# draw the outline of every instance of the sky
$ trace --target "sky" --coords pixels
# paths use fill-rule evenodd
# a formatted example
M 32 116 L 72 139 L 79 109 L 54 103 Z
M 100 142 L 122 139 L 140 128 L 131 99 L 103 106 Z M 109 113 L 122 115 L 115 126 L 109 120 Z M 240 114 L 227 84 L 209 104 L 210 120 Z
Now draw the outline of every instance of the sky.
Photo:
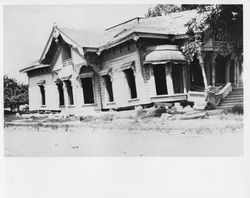
M 35 60 L 39 59 L 48 39 L 50 33 L 54 22 L 59 26 L 64 26 L 85 29 L 104 29 L 138 16 L 144 16 L 151 5 L 147 4 L 119 5 L 104 5 L 98 4 L 100 5 L 4 5 L 4 12 L 3 22 L 4 32 L 4 37 L 3 41 L 4 47 L 4 73 L 11 77 L 13 77 L 20 82 L 27 83 L 28 81 L 26 74 L 20 73 L 19 70 L 23 68 Z

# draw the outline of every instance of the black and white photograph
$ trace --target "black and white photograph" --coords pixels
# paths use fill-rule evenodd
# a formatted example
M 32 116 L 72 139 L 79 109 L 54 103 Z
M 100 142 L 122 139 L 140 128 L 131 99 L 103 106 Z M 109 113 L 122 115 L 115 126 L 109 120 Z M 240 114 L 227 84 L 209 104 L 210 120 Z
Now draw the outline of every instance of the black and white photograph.
M 159 4 L 157 5 L 104 5 L 62 6 L 58 5 L 38 6 L 17 6 L 13 5 L 4 7 L 4 50 L 5 55 L 4 74 L 4 148 L 5 156 L 11 157 L 20 156 L 132 156 L 142 157 L 153 156 L 234 156 L 243 154 L 243 45 L 243 5 L 233 5 Z M 105 15 L 108 10 L 118 12 L 125 9 L 114 19 L 112 15 Z
M 246 166 L 248 144 L 246 131 L 248 69 L 249 27 L 245 25 L 250 19 L 245 1 L 207 3 L 200 1 L 188 3 L 177 1 L 154 2 L 92 3 L 87 4 L 55 1 L 46 4 L 29 1 L 23 3 L 9 2 L 2 5 L 3 44 L 2 57 L 2 109 L 3 163 L 5 170 L 6 198 L 52 197 L 56 198 L 79 197 L 185 197 L 246 198 L 247 188 L 245 175 L 249 175 L 249 170 Z

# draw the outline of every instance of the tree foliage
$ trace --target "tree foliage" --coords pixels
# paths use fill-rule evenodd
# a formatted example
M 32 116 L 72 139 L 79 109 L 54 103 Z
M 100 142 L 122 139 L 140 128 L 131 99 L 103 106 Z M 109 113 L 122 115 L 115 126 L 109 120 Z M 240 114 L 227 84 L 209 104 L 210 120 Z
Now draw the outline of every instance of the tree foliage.
M 181 11 L 181 7 L 177 5 L 171 4 L 157 4 L 157 5 L 151 8 L 149 8 L 147 14 L 146 13 L 145 17 L 151 17 L 162 16 L 172 13 Z
M 226 5 L 220 4 L 218 5 L 200 5 L 196 7 L 199 13 L 206 13 L 206 18 L 201 23 L 196 20 L 196 18 L 192 19 L 187 25 L 189 30 L 187 32 L 199 32 L 204 33 L 207 27 L 210 27 L 213 31 L 214 36 L 215 40 L 219 41 L 228 42 L 232 45 L 225 46 L 230 48 L 229 50 L 236 54 L 236 55 L 240 55 L 243 51 L 243 5 Z M 190 45 L 193 45 L 194 39 L 191 37 Z
M 28 103 L 28 85 L 25 85 L 21 83 L 18 83 L 16 80 L 5 75 L 4 78 L 4 107 L 7 107 L 11 109 L 11 111 L 14 111 L 15 109 L 19 109 L 19 106 Z
M 153 7 L 148 9 L 148 11 L 145 16 L 146 17 L 152 17 L 168 15 L 168 14 L 182 11 L 196 9 L 202 5 L 196 4 L 184 4 L 180 5 L 174 4 L 158 4 Z
M 221 45 L 219 49 L 225 49 L 225 47 L 232 53 L 237 56 L 241 56 L 243 51 L 243 5 L 239 4 L 240 5 L 227 5 L 219 4 L 215 5 L 207 4 L 184 4 L 180 6 L 174 5 L 165 5 L 159 4 L 154 7 L 149 9 L 145 17 L 152 17 L 166 15 L 174 12 L 178 12 L 188 10 L 196 9 L 199 15 L 203 15 L 202 21 L 200 17 L 197 21 L 197 17 L 190 20 L 186 25 L 188 28 L 187 34 L 189 35 L 189 39 L 185 41 L 181 47 L 181 51 L 189 62 L 191 62 L 196 54 L 200 55 L 204 36 L 205 32 L 209 27 L 211 31 L 212 30 L 214 38 L 218 41 L 223 41 L 219 44 Z M 201 68 L 203 73 L 204 86 L 206 83 L 206 77 L 204 68 Z M 231 43 L 228 45 L 224 45 L 224 42 Z
M 145 16 L 150 17 L 161 16 L 176 12 L 195 9 L 197 10 L 199 14 L 205 13 L 206 15 L 205 19 L 201 22 L 194 18 L 187 23 L 188 29 L 188 34 L 191 35 L 189 40 L 185 44 L 184 42 L 183 51 L 187 56 L 188 60 L 194 52 L 197 52 L 197 49 L 201 47 L 202 37 L 198 38 L 194 36 L 194 32 L 204 33 L 207 27 L 212 28 L 215 39 L 219 41 L 231 42 L 230 50 L 237 55 L 242 54 L 243 50 L 243 5 L 239 4 L 228 5 L 222 4 L 210 5 L 212 4 L 184 4 L 180 5 L 168 4 L 159 4 L 151 8 L 150 8 Z

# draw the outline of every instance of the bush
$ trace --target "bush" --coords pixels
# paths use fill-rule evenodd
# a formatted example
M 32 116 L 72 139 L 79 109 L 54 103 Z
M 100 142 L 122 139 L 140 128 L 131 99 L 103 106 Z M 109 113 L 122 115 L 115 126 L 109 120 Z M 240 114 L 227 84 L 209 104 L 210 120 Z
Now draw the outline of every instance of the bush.
M 142 119 L 146 118 L 155 117 L 160 117 L 162 113 L 166 113 L 166 108 L 163 106 L 159 107 L 156 108 L 154 107 L 147 109 L 141 109 L 137 110 L 137 116 L 142 118 Z
M 142 109 L 138 109 L 136 113 L 137 116 L 139 117 L 143 117 L 146 113 L 147 111 L 146 110 L 141 108 Z
M 95 121 L 94 120 L 96 119 L 92 116 L 80 116 L 79 120 L 80 118 L 80 121 L 85 122 Z
M 236 114 L 243 114 L 243 105 L 239 104 L 238 104 L 234 106 L 233 106 L 230 112 Z
M 112 121 L 113 120 L 115 116 L 112 114 L 108 114 L 106 115 L 105 115 L 99 118 L 103 121 Z
M 217 108 L 213 105 L 213 104 L 208 102 L 205 108 L 205 110 L 213 110 Z

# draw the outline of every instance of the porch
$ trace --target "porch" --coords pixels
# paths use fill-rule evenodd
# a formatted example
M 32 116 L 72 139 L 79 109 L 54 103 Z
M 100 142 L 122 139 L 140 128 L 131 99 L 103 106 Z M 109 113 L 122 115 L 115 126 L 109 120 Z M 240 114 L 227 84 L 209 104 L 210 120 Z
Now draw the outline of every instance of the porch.
M 162 102 L 175 102 L 187 100 L 187 66 L 186 61 L 182 53 L 178 50 L 178 46 L 174 45 L 163 45 L 159 46 L 152 46 L 147 48 L 144 57 L 144 69 L 147 70 L 149 77 L 150 97 L 151 103 Z

